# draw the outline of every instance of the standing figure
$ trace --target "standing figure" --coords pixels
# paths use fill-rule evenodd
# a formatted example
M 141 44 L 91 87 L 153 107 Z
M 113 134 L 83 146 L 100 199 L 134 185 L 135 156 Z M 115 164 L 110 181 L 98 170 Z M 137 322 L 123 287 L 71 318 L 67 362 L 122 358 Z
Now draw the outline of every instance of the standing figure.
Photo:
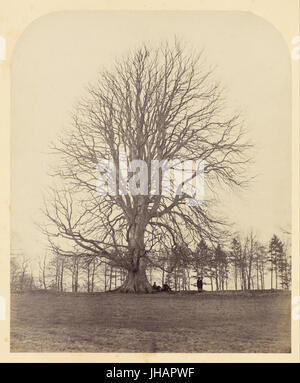
M 199 277 L 198 276 L 197 283 L 198 292 L 202 292 L 203 286 L 203 282 L 201 278 Z

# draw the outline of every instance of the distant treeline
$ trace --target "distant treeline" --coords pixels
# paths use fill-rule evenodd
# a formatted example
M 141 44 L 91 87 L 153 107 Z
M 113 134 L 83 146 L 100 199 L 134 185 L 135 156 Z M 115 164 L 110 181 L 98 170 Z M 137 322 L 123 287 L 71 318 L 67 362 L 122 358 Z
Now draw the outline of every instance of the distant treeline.
M 152 253 L 147 269 L 147 277 L 151 284 L 155 281 L 158 285 L 166 283 L 175 291 L 195 289 L 196 278 L 200 277 L 203 281 L 205 290 L 215 291 L 232 289 L 239 290 L 289 289 L 291 284 L 291 257 L 289 247 L 277 235 L 273 236 L 267 245 L 260 242 L 251 233 L 242 239 L 237 236 L 233 237 L 227 249 L 219 244 L 214 247 L 208 245 L 205 241 L 201 240 L 195 250 L 191 250 L 185 245 L 177 246 L 170 250 L 163 250 L 157 255 Z M 11 291 L 23 291 L 36 289 L 79 292 L 85 291 L 91 293 L 98 291 L 111 291 L 123 284 L 127 275 L 127 271 L 100 257 L 80 255 L 64 256 L 50 253 L 42 256 L 37 264 L 23 254 L 11 256 Z

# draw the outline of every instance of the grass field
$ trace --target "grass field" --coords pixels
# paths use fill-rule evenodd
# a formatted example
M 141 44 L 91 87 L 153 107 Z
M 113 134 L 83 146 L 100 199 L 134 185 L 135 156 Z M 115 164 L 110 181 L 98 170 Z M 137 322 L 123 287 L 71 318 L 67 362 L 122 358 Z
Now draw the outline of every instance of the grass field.
M 11 352 L 191 352 L 210 353 L 217 352 L 286 353 L 290 352 L 290 294 L 282 292 L 216 293 L 205 292 L 201 293 L 182 293 L 172 294 L 162 293 L 146 295 L 128 295 L 113 293 L 81 294 L 73 295 L 69 293 L 64 294 L 36 292 L 32 293 L 13 294 L 11 304 Z

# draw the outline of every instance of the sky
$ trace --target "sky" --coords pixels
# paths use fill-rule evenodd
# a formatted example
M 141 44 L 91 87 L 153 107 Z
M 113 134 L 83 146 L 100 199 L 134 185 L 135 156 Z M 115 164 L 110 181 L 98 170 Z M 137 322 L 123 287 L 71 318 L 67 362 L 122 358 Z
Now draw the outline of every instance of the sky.
M 11 225 L 13 250 L 20 250 L 30 257 L 36 257 L 44 253 L 45 241 L 35 223 L 41 221 L 42 196 L 53 181 L 48 175 L 50 159 L 48 145 L 70 125 L 70 115 L 76 103 L 85 93 L 86 86 L 96 80 L 98 75 L 103 69 L 110 68 L 115 58 L 122 57 L 129 51 L 144 43 L 156 46 L 162 41 L 178 39 L 196 51 L 204 50 L 207 63 L 215 68 L 215 76 L 226 90 L 227 105 L 240 112 L 251 141 L 255 144 L 255 163 L 249 171 L 249 175 L 256 175 L 256 179 L 245 192 L 220 192 L 220 213 L 235 224 L 231 227 L 245 233 L 251 229 L 264 241 L 268 241 L 273 233 L 280 233 L 281 228 L 290 229 L 291 209 L 291 80 L 289 51 L 279 32 L 265 20 L 249 13 L 228 12 L 117 12 L 86 12 L 78 11 L 53 13 L 36 20 L 25 31 L 19 40 L 14 52 L 12 68 L 12 132 L 11 137 L 12 173 L 12 208 Z

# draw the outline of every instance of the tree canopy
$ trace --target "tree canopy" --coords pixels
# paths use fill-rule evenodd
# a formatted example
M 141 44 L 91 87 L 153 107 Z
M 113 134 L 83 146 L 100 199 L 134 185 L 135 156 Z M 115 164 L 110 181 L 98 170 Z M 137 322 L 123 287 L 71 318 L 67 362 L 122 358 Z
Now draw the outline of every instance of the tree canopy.
M 221 86 L 214 78 L 213 70 L 207 68 L 202 53 L 197 55 L 183 48 L 179 42 L 172 44 L 164 43 L 153 49 L 145 45 L 131 52 L 123 59 L 115 62 L 113 69 L 104 71 L 96 82 L 88 87 L 87 95 L 81 100 L 73 115 L 72 126 L 52 145 L 60 157 L 59 167 L 54 175 L 61 181 L 52 190 L 52 195 L 45 205 L 45 212 L 48 222 L 44 230 L 54 251 L 65 256 L 81 254 L 101 257 L 128 271 L 128 276 L 120 290 L 128 292 L 150 291 L 151 287 L 147 280 L 145 272 L 149 258 L 158 251 L 161 243 L 166 247 L 198 243 L 201 238 L 216 243 L 224 222 L 215 213 L 215 196 L 220 185 L 242 187 L 247 183 L 246 170 L 250 159 L 249 152 L 250 146 L 238 114 L 231 114 L 226 106 Z M 159 180 L 159 194 L 150 193 L 151 169 L 147 180 L 148 193 L 134 195 L 124 192 L 122 174 L 119 163 L 121 153 L 126 153 L 127 161 L 142 160 L 151 168 L 151 161 L 199 161 L 203 164 L 205 198 L 201 204 L 189 205 L 186 199 L 193 197 L 186 189 L 180 194 L 166 195 L 161 192 L 164 169 Z M 116 194 L 100 195 L 96 188 L 99 177 L 98 165 L 101 160 L 113 161 L 117 176 Z M 138 168 L 128 174 L 132 176 L 137 174 Z

